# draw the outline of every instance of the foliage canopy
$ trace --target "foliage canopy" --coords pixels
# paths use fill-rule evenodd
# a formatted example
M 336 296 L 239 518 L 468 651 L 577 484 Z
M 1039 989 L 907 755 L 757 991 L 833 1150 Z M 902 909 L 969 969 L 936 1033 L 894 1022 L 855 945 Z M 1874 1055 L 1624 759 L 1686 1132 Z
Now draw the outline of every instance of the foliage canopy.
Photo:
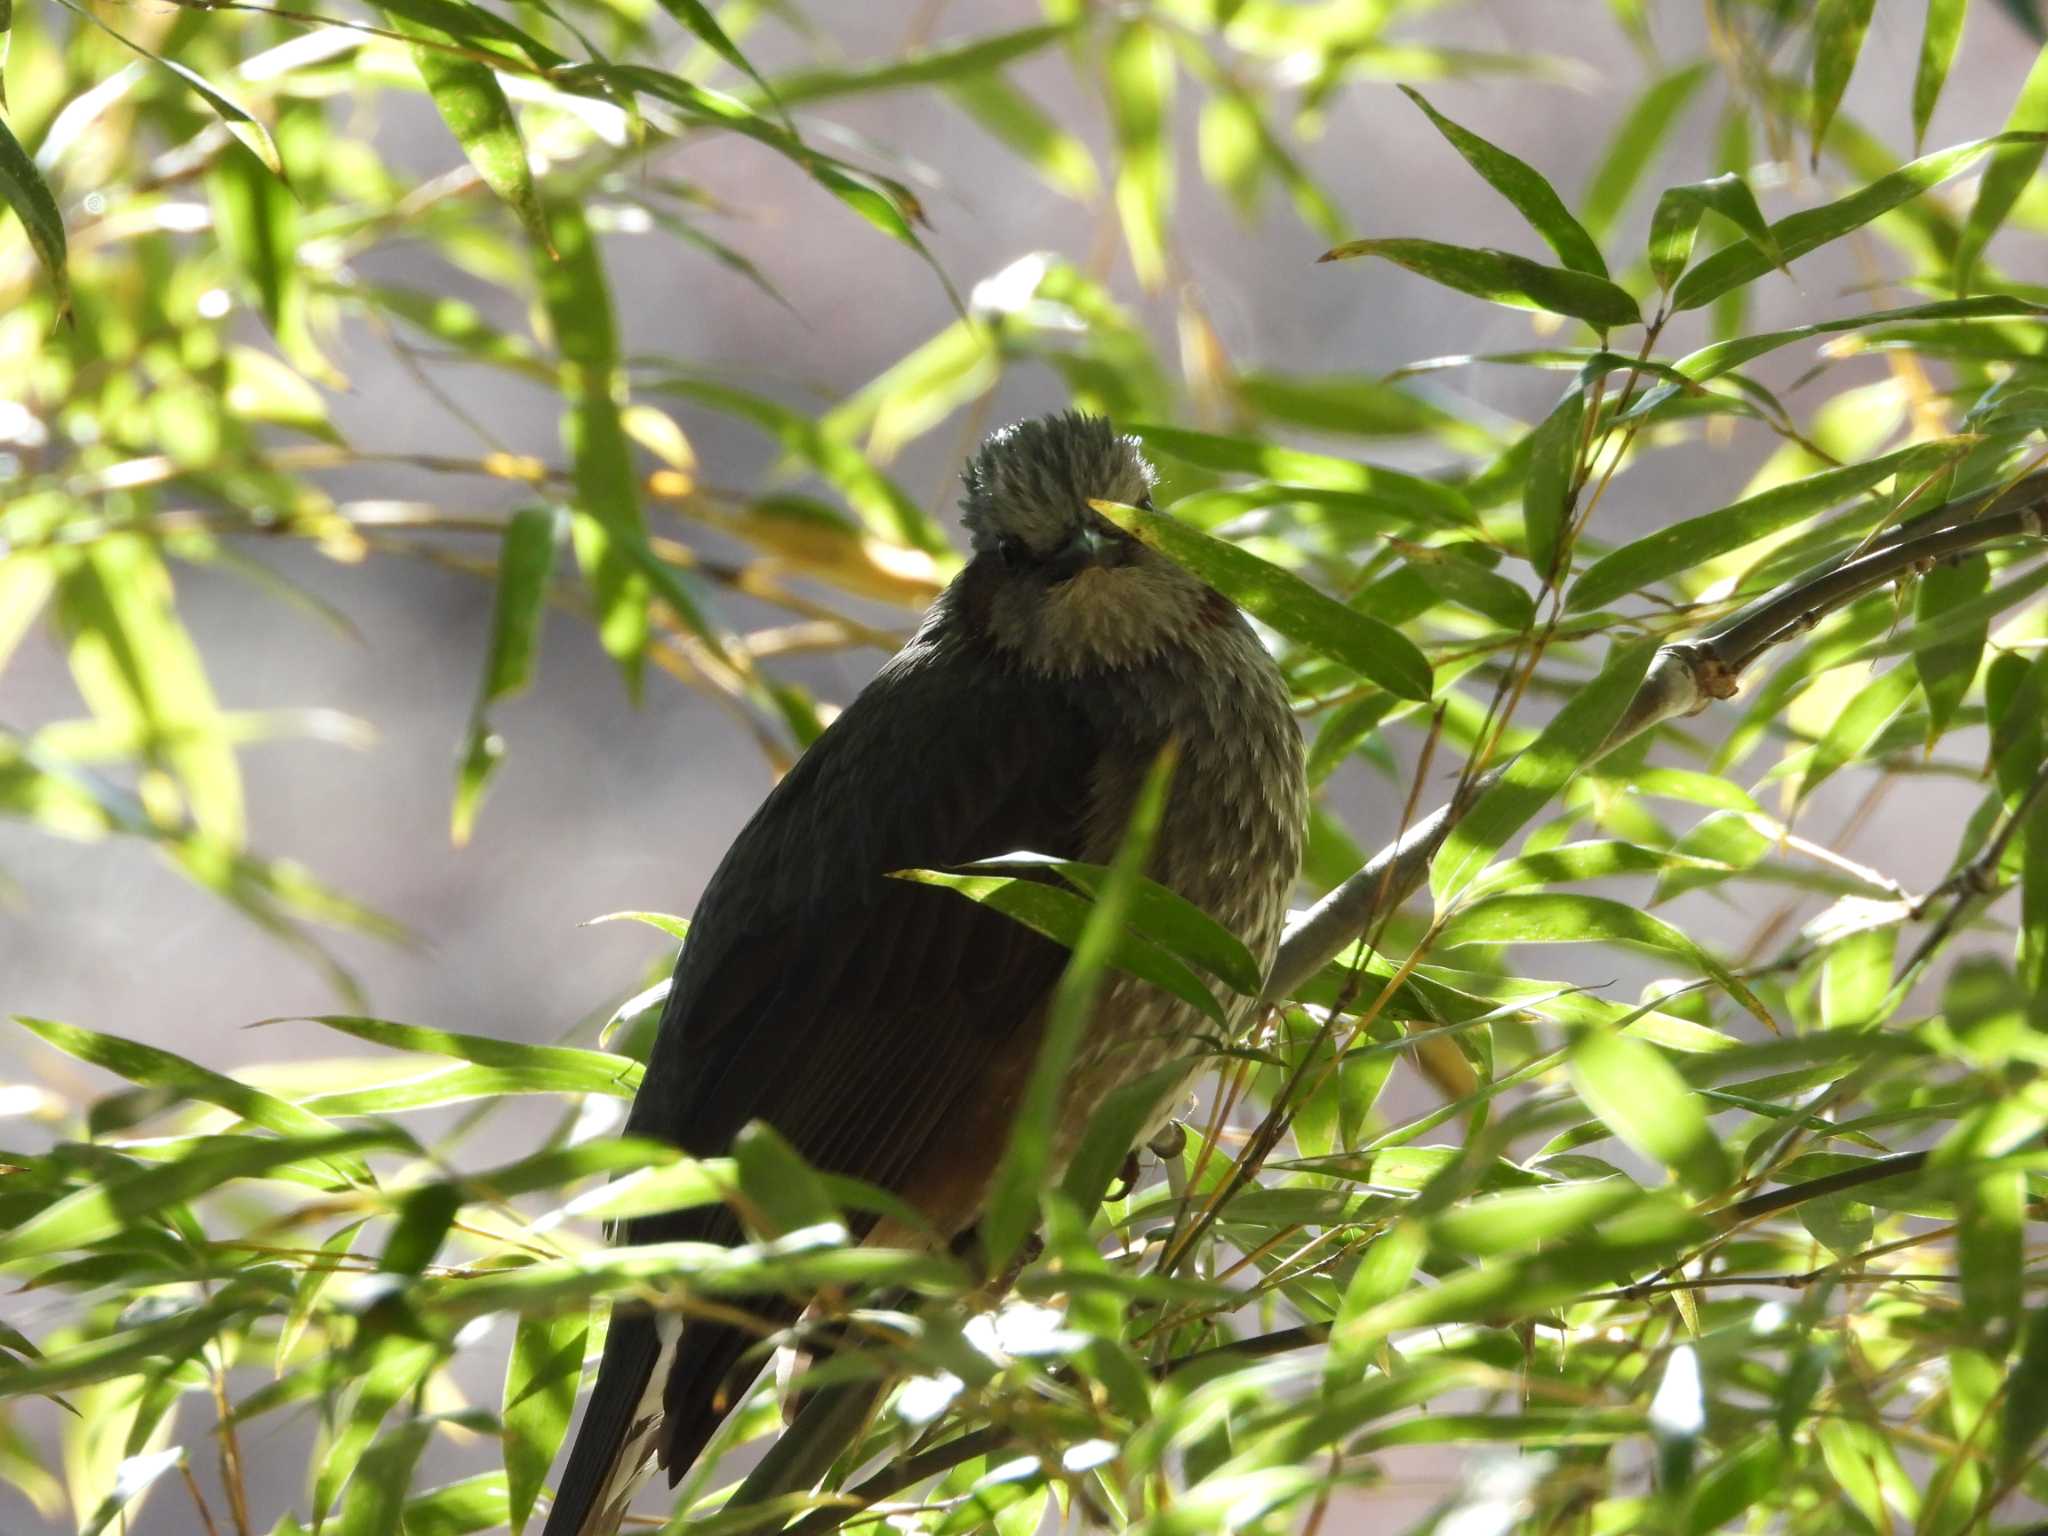
M 941 522 L 891 475 L 893 457 L 1032 369 L 1142 436 L 1164 472 L 1157 511 L 1105 508 L 1263 621 L 1297 698 L 1319 791 L 1307 883 L 1322 902 L 1269 979 L 1208 919 L 1118 867 L 925 872 L 1075 943 L 1063 998 L 1120 964 L 1176 989 L 1273 1003 L 1218 1062 L 1182 1145 L 1132 1185 L 1116 1175 L 1131 1128 L 1115 1111 L 1057 1183 L 1025 1117 L 991 1222 L 1045 1240 L 1003 1301 L 964 1260 L 848 1246 L 843 1214 L 886 1197 L 812 1173 L 767 1132 L 714 1163 L 595 1134 L 632 1089 L 657 993 L 626 984 L 573 1040 L 536 1046 L 341 1012 L 316 1022 L 362 1048 L 345 1069 L 219 1071 L 119 1035 L 34 1017 L 10 1027 L 129 1085 L 84 1105 L 18 1084 L 0 1178 L 0 1271 L 33 1288 L 33 1330 L 0 1324 L 0 1477 L 44 1516 L 89 1533 L 200 1516 L 207 1530 L 452 1536 L 531 1520 L 612 1295 L 729 1312 L 763 1289 L 826 1290 L 815 1382 L 903 1381 L 815 1492 L 727 1503 L 739 1460 L 708 1465 L 681 1491 L 691 1530 L 1037 1531 L 1056 1511 L 1154 1534 L 1345 1527 L 1445 1446 L 1459 1470 L 1412 1528 L 1451 1532 L 2014 1531 L 2048 1494 L 2048 1320 L 2037 1246 L 2048 1185 L 2048 545 L 2048 288 L 2041 285 L 2048 53 L 1996 80 L 1976 139 L 1921 149 L 1957 51 L 1965 0 L 1927 0 L 1911 89 L 1868 124 L 1842 108 L 1876 9 L 1868 0 L 1711 0 L 1698 58 L 1658 53 L 1693 9 L 1610 0 L 1643 66 L 1590 183 L 1575 193 L 1443 108 L 1458 80 L 1590 119 L 1596 99 L 1542 96 L 1571 58 L 1442 45 L 1428 4 L 1049 0 L 1032 20 L 848 61 L 789 3 L 608 0 L 119 6 L 0 0 L 0 666 L 46 623 L 68 659 L 83 717 L 0 734 L 0 810 L 60 837 L 133 837 L 324 965 L 311 924 L 392 925 L 246 837 L 240 745 L 305 722 L 222 709 L 173 576 L 206 565 L 275 589 L 264 541 L 431 561 L 493 584 L 495 612 L 453 791 L 451 835 L 467 839 L 504 751 L 491 711 L 533 679 L 543 612 L 583 616 L 636 696 L 649 669 L 713 696 L 780 766 L 830 717 L 778 664 L 795 647 L 855 648 L 926 602 L 958 561 Z M 691 158 L 743 141 L 809 180 L 819 238 L 889 240 L 955 292 L 925 247 L 916 169 L 832 115 L 879 91 L 940 94 L 1044 185 L 1113 219 L 1125 263 L 1028 253 L 954 297 L 957 319 L 857 392 L 815 412 L 635 348 L 614 315 L 606 258 L 627 237 L 681 242 L 740 284 L 769 279 L 727 241 Z M 1420 359 L 1393 377 L 1239 370 L 1203 314 L 1176 213 L 1203 185 L 1247 211 L 1281 198 L 1347 282 L 1391 264 L 1463 297 L 1535 312 L 1527 347 Z M 331 475 L 380 457 L 329 420 L 339 336 L 384 337 L 432 389 L 542 388 L 559 402 L 559 458 L 504 444 L 398 460 L 412 499 L 350 500 Z M 1526 227 L 1513 251 L 1460 242 L 1417 209 L 1361 236 L 1308 146 L 1334 103 L 1386 80 Z M 1937 777 L 1972 797 L 1960 826 L 1917 823 L 1949 872 L 1923 891 L 1834 847 L 1864 817 Z M 729 1198 L 759 1236 L 745 1249 L 603 1247 L 604 1217 Z M 248 1507 L 250 1437 L 295 1414 L 318 1420 L 303 1495 L 290 1510 Z M 784 474 L 744 491 L 703 472 L 684 420 L 744 420 L 780 447 Z M 350 104 L 425 95 L 447 130 L 446 169 L 419 181 Z M 1328 790 L 1363 770 L 1401 787 L 1415 833 L 1371 861 Z M 1455 381 L 1482 368 L 1547 375 L 1551 399 L 1526 422 L 1478 409 Z M 1768 449 L 1743 495 L 1703 507 L 1683 468 L 1700 444 Z M 468 1144 L 503 1104 L 556 1108 L 528 1155 L 484 1168 Z M 460 474 L 525 488 L 503 520 L 443 513 L 436 486 Z M 1601 515 L 1612 485 L 1654 486 L 1671 517 L 1646 530 Z M 373 275 L 397 243 L 429 252 L 448 284 L 404 287 Z M 733 1421 L 730 1451 L 780 1429 L 772 1379 Z M 1805 281 L 1802 324 L 1755 329 L 1754 296 Z M 1967 22 L 2041 47 L 2037 12 L 1979 4 Z M 478 1400 L 462 1371 L 509 1338 L 501 1396 Z M 748 632 L 730 616 L 736 594 L 784 608 L 789 623 Z M 1087 93 L 1090 116 L 1043 106 L 1023 78 Z M 434 1486 L 426 1471 L 481 1443 L 486 1469 Z M 1620 949 L 1641 984 L 1584 984 Z M 1173 311 L 1177 359 L 1145 316 Z

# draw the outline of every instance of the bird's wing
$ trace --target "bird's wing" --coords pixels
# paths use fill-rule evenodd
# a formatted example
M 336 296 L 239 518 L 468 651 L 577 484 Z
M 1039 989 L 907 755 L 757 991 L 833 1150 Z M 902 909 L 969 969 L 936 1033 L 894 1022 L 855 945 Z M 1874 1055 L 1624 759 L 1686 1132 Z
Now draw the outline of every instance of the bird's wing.
M 1097 751 L 1097 734 L 1072 690 L 1006 673 L 988 657 L 915 645 L 890 663 L 777 786 L 728 852 L 697 910 L 627 1129 L 709 1156 L 724 1153 L 739 1128 L 757 1117 L 776 1127 L 815 1167 L 902 1191 L 938 1128 L 989 1088 L 992 1067 L 1031 1047 L 1030 1026 L 1065 962 L 1065 950 L 953 892 L 887 878 L 896 869 L 953 865 L 1021 849 L 1080 856 Z M 678 1340 L 658 1337 L 654 1318 L 620 1312 L 545 1536 L 607 1529 L 585 1521 L 626 1496 L 646 1466 L 622 1466 L 619 1452 L 655 1453 L 677 1481 L 723 1420 L 725 1380 L 756 1340 L 742 1331 L 692 1321 Z M 736 1240 L 739 1229 L 720 1207 L 644 1218 L 629 1225 L 629 1241 Z M 665 1411 L 656 1446 L 635 1433 L 656 1399 Z M 770 1325 L 790 1321 L 796 1306 L 768 1299 L 753 1306 Z

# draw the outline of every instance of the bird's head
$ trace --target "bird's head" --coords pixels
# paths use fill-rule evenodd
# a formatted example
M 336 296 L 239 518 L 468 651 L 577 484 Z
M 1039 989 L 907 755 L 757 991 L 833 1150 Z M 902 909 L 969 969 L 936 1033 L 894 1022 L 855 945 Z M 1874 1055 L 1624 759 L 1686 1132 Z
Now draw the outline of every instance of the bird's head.
M 1018 422 L 991 435 L 965 468 L 964 518 L 974 554 L 963 580 L 969 601 L 987 638 L 1036 670 L 1063 675 L 1145 662 L 1230 609 L 1212 590 L 1090 509 L 1092 499 L 1148 506 L 1154 475 L 1135 438 L 1121 435 L 1103 419 L 1072 412 Z

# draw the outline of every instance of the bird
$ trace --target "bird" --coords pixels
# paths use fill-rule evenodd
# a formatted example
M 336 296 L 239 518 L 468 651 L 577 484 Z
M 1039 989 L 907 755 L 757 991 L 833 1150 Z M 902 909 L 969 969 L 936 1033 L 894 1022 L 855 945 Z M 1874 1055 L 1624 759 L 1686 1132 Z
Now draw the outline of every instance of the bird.
M 624 1134 L 659 1139 L 698 1157 L 723 1155 L 746 1124 L 765 1121 L 817 1169 L 866 1181 L 907 1201 L 941 1242 L 971 1234 L 1035 1060 L 1049 1000 L 1069 955 L 1063 947 L 954 891 L 890 877 L 909 868 L 950 868 L 1019 851 L 1107 864 L 1117 849 L 1149 769 L 1171 742 L 1179 757 L 1145 873 L 1206 911 L 1270 964 L 1302 857 L 1307 800 L 1302 739 L 1280 669 L 1235 603 L 1092 509 L 1093 500 L 1149 507 L 1155 477 L 1138 441 L 1099 416 L 1068 412 L 1021 421 L 991 434 L 965 464 L 962 514 L 971 554 L 911 636 L 778 782 L 736 838 L 705 888 L 683 944 Z M 657 1468 L 675 1485 L 705 1449 L 761 1353 L 756 1334 L 666 1310 L 617 1308 L 543 1536 L 609 1536 Z M 1073 1155 L 1091 1115 L 1116 1088 L 1189 1056 L 1190 1072 L 1161 1095 L 1156 1130 L 1191 1079 L 1205 1022 L 1190 1004 L 1120 972 L 1110 973 L 1061 1085 L 1050 1152 L 1055 1170 Z M 743 1240 L 737 1217 L 714 1206 L 633 1218 L 618 1235 L 631 1243 Z M 802 1305 L 785 1297 L 749 1306 L 776 1328 L 797 1320 Z

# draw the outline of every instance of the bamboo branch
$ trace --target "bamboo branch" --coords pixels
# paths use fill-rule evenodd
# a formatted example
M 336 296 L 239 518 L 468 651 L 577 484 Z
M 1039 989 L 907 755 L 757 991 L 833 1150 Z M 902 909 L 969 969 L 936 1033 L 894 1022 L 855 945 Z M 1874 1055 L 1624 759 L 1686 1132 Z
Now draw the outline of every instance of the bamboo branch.
M 1768 650 L 1809 631 L 1827 615 L 1919 566 L 2016 537 L 2048 538 L 2048 474 L 2036 474 L 2002 492 L 1951 502 L 1908 527 L 1917 529 L 1853 557 L 1827 563 L 1715 625 L 1697 637 L 1661 647 L 1636 695 L 1607 739 L 1586 761 L 1596 761 L 1660 724 L 1736 695 L 1742 674 Z M 1471 781 L 1461 794 L 1417 823 L 1316 904 L 1279 947 L 1264 1000 L 1282 1001 L 1424 883 L 1433 855 L 1453 826 L 1503 773 L 1505 765 Z

